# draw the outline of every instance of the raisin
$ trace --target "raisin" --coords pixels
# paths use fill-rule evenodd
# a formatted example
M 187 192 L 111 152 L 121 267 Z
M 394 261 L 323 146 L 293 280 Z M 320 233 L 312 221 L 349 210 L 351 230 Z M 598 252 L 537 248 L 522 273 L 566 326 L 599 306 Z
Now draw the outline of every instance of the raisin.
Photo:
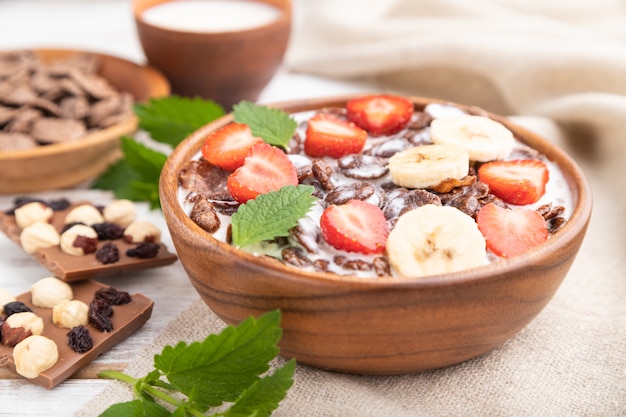
M 70 204 L 69 200 L 65 198 L 61 198 L 59 199 L 51 200 L 47 202 L 47 205 L 54 211 L 60 211 L 69 208 Z
M 107 242 L 102 246 L 95 252 L 95 256 L 96 260 L 97 260 L 103 264 L 109 264 L 117 262 L 119 259 L 119 250 L 116 244 L 112 242 Z
M 119 290 L 113 287 L 108 287 L 106 288 L 102 288 L 96 291 L 94 298 L 102 300 L 112 305 L 116 305 L 127 304 L 131 302 L 131 297 L 128 292 Z
M 4 310 L 5 318 L 9 317 L 11 315 L 16 313 L 27 312 L 32 312 L 32 310 L 27 306 L 23 303 L 19 301 L 14 301 L 8 303 L 4 305 Z
M 115 223 L 110 222 L 94 223 L 90 226 L 96 231 L 99 240 L 111 240 L 122 239 L 124 232 L 124 228 L 119 225 Z
M 77 235 L 73 243 L 73 247 L 81 248 L 84 254 L 89 254 L 97 252 L 97 247 L 98 239 L 89 237 L 82 235 Z
M 93 348 L 93 340 L 90 333 L 88 329 L 82 325 L 77 325 L 79 326 L 73 327 L 67 334 L 69 347 L 74 351 L 78 353 L 83 353 L 88 351 Z
M 134 257 L 142 259 L 153 258 L 157 255 L 160 248 L 160 244 L 148 242 L 143 242 L 138 245 L 134 248 L 128 249 L 125 254 L 130 257 Z
M 99 298 L 94 298 L 90 303 L 88 312 L 89 322 L 95 326 L 99 330 L 103 332 L 109 332 L 113 330 L 113 325 L 111 319 L 112 314 L 113 316 L 113 310 L 110 304 L 104 300 Z

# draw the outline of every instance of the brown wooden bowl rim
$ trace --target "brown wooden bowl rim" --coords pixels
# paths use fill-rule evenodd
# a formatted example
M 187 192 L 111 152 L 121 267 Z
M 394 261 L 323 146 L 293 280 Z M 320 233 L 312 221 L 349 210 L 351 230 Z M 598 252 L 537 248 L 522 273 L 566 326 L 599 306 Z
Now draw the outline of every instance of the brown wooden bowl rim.
M 205 136 L 211 131 L 219 128 L 233 121 L 233 114 L 226 115 L 198 129 L 180 143 L 169 156 L 162 171 L 159 187 L 162 207 L 165 214 L 170 210 L 172 215 L 183 222 L 177 228 L 187 229 L 187 233 L 193 233 L 211 242 L 230 256 L 237 257 L 246 262 L 251 262 L 262 268 L 300 279 L 341 282 L 347 285 L 352 284 L 373 289 L 389 287 L 424 288 L 450 285 L 505 276 L 514 271 L 531 267 L 565 246 L 586 230 L 592 212 L 592 193 L 588 182 L 582 171 L 573 159 L 558 147 L 547 140 L 501 116 L 496 115 L 479 108 L 443 100 L 413 96 L 406 96 L 419 106 L 431 103 L 452 104 L 462 108 L 473 114 L 486 115 L 512 129 L 516 137 L 525 143 L 533 141 L 533 148 L 538 143 L 541 152 L 549 156 L 553 160 L 559 158 L 559 166 L 566 178 L 571 177 L 570 190 L 574 198 L 571 216 L 564 226 L 539 247 L 511 259 L 502 259 L 484 266 L 452 273 L 410 278 L 385 277 L 379 278 L 371 278 L 352 275 L 340 275 L 332 273 L 307 271 L 286 265 L 276 259 L 251 254 L 218 240 L 195 224 L 184 212 L 178 201 L 167 201 L 167 195 L 177 197 L 179 167 L 200 150 Z M 268 106 L 282 109 L 288 112 L 297 112 L 342 105 L 350 99 L 372 93 L 362 93 L 339 96 L 269 103 Z M 169 188 L 174 193 L 166 193 Z
M 279 16 L 274 20 L 265 24 L 245 29 L 210 32 L 197 32 L 174 29 L 156 25 L 146 22 L 142 16 L 143 12 L 151 7 L 171 1 L 172 0 L 160 0 L 146 7 L 143 4 L 139 5 L 137 1 L 133 1 L 133 14 L 135 21 L 150 28 L 168 33 L 179 35 L 189 36 L 193 38 L 201 38 L 209 36 L 213 37 L 236 34 L 243 34 L 248 35 L 265 31 L 269 28 L 284 26 L 290 26 L 292 13 L 292 4 L 291 0 L 284 0 L 284 4 L 277 0 L 255 0 L 263 3 L 272 5 L 281 11 Z
M 133 132 L 137 128 L 138 118 L 134 115 L 107 128 L 88 134 L 73 142 L 52 144 L 25 150 L 0 152 L 0 163 L 3 161 L 50 156 L 74 151 L 78 149 L 88 148 L 98 144 L 116 140 L 121 136 Z M 48 49 L 44 48 L 22 48 L 24 49 L 0 51 L 0 55 L 19 51 L 28 50 L 44 60 L 48 57 L 59 57 L 77 54 L 90 54 L 105 60 L 118 61 L 130 66 L 152 80 L 149 89 L 149 96 L 166 96 L 170 94 L 170 85 L 165 76 L 158 70 L 148 65 L 141 65 L 119 57 L 98 52 L 86 50 L 55 48 Z

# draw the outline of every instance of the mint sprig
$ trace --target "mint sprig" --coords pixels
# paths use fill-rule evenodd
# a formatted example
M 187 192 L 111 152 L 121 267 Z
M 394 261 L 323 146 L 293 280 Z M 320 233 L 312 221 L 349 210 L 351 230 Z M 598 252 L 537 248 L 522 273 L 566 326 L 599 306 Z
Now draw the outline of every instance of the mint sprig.
M 280 190 L 262 194 L 242 205 L 238 209 L 231 217 L 232 235 L 233 245 L 243 248 L 252 244 L 267 240 L 271 240 L 277 237 L 284 237 L 289 235 L 289 230 L 296 226 L 298 222 L 312 207 L 316 199 L 311 195 L 315 189 L 311 186 L 300 185 L 296 186 L 284 186 Z
M 122 159 L 113 165 L 92 184 L 92 188 L 112 191 L 117 198 L 123 198 L 135 201 L 147 201 L 152 209 L 160 208 L 160 204 L 158 188 L 159 176 L 167 157 L 164 153 L 152 149 L 130 137 L 121 137 Z M 139 120 L 139 127 L 147 132 L 154 141 L 167 144 L 174 147 L 195 130 L 204 125 L 224 115 L 222 107 L 212 101 L 198 98 L 191 99 L 174 96 L 162 97 L 164 98 L 152 99 L 145 104 L 137 103 L 132 107 Z
M 209 335 L 204 341 L 188 343 L 182 341 L 174 346 L 167 346 L 153 358 L 155 369 L 142 378 L 135 378 L 116 371 L 104 371 L 99 373 L 100 377 L 117 379 L 130 384 L 134 387 L 136 399 L 109 407 L 100 417 L 187 416 L 204 416 L 211 408 L 230 403 L 230 407 L 209 416 L 236 417 L 250 416 L 263 417 L 271 415 L 292 385 L 296 362 L 292 359 L 271 374 L 266 374 L 270 367 L 269 362 L 277 356 L 279 351 L 277 344 L 282 335 L 279 310 L 274 310 L 256 318 L 250 317 L 236 326 L 228 326 L 218 334 Z
M 235 122 L 245 124 L 249 126 L 253 135 L 261 138 L 268 144 L 285 148 L 292 137 L 297 127 L 296 121 L 291 118 L 288 113 L 278 109 L 252 103 L 248 101 L 242 101 L 233 107 L 233 113 Z

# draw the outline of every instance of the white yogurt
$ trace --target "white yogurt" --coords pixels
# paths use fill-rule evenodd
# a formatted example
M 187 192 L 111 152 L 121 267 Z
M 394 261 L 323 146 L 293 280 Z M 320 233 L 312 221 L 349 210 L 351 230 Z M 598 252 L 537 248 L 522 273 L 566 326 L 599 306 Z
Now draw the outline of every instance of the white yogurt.
M 151 7 L 143 12 L 142 16 L 146 23 L 172 30 L 203 33 L 236 31 L 250 29 L 268 24 L 278 19 L 281 10 L 271 5 L 260 2 L 248 0 L 174 0 Z
M 553 161 L 545 160 L 549 173 L 549 180 L 546 186 L 545 194 L 535 204 L 524 206 L 527 208 L 536 209 L 544 204 L 549 203 L 563 206 L 564 210 L 561 216 L 568 220 L 573 210 L 573 203 L 570 191 L 566 181 L 557 165 Z M 309 242 L 308 247 L 317 247 L 317 252 L 305 254 L 311 261 L 322 260 L 328 261 L 329 271 L 341 275 L 352 275 L 375 278 L 376 274 L 374 270 L 358 271 L 346 270 L 334 263 L 333 259 L 338 255 L 349 261 L 361 260 L 370 263 L 379 255 L 368 255 L 337 250 L 322 240 L 316 243 Z M 310 230 L 318 226 L 323 209 L 319 202 L 311 210 L 299 223 L 300 227 Z M 261 244 L 245 249 L 257 255 L 268 255 L 280 258 L 280 248 L 273 244 Z M 301 137 L 305 137 L 306 121 L 315 113 L 310 111 L 292 114 L 293 119 L 299 124 L 297 132 Z M 230 216 L 219 214 L 221 225 L 220 229 L 212 235 L 217 239 L 226 242 L 226 231 L 230 221 Z M 179 187 L 178 198 L 182 208 L 189 215 L 192 205 L 189 201 L 190 191 Z M 364 149 L 401 136 L 406 132 L 402 131 L 394 135 L 383 137 L 369 137 Z M 457 108 L 450 106 L 438 105 L 434 112 L 440 117 L 444 117 L 462 112 Z M 313 159 L 303 153 L 287 155 L 296 167 L 304 165 Z M 346 176 L 335 170 L 332 181 L 335 185 L 348 184 L 360 181 Z M 380 185 L 386 182 L 391 182 L 391 177 L 389 173 L 380 178 L 373 180 L 367 180 L 367 182 Z M 337 167 L 337 160 L 329 157 L 323 159 L 333 167 Z M 202 158 L 201 151 L 192 158 L 198 160 Z M 291 246 L 299 246 L 297 241 L 290 239 Z M 311 266 L 302 269 L 311 271 L 315 269 Z M 428 136 L 428 127 L 423 132 Z M 392 270 L 392 275 L 396 274 Z

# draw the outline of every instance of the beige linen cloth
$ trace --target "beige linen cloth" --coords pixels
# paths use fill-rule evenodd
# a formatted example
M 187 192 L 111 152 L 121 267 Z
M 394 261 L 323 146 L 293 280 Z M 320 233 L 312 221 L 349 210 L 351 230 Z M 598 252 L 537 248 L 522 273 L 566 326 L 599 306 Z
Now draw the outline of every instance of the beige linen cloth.
M 285 64 L 289 70 L 366 83 L 381 91 L 391 91 L 454 100 L 513 117 L 558 143 L 574 156 L 588 176 L 594 192 L 594 211 L 587 237 L 577 259 L 553 300 L 529 326 L 502 346 L 474 360 L 432 372 L 395 376 L 354 376 L 298 366 L 294 385 L 274 416 L 420 417 L 461 416 L 561 417 L 566 416 L 626 416 L 626 163 L 626 2 L 615 0 L 470 0 L 311 0 L 297 3 L 298 22 Z M 152 366 L 153 354 L 180 340 L 199 340 L 223 328 L 223 323 L 198 301 L 178 316 L 128 368 L 129 374 L 144 375 Z M 124 384 L 113 382 L 77 414 L 81 416 L 96 415 L 109 404 L 133 398 Z

